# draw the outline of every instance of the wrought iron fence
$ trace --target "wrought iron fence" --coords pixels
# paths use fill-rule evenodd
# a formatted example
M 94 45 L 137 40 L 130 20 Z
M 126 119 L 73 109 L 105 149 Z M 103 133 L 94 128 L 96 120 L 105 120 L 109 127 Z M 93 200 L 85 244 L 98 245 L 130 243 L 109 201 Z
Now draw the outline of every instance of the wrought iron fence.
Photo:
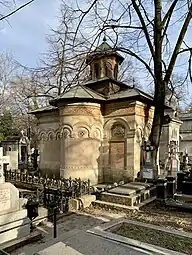
M 68 211 L 68 202 L 70 198 L 78 198 L 82 196 L 90 193 L 90 180 L 84 181 L 79 178 L 75 179 L 70 178 L 68 179 L 60 178 L 62 179 L 43 177 L 40 175 L 29 174 L 27 173 L 23 173 L 17 170 L 9 170 L 4 173 L 6 181 L 13 183 L 16 187 L 21 188 L 32 190 L 31 193 L 26 193 L 23 197 L 30 199 L 37 200 L 40 205 L 50 209 L 56 206 L 60 212 L 64 212 Z

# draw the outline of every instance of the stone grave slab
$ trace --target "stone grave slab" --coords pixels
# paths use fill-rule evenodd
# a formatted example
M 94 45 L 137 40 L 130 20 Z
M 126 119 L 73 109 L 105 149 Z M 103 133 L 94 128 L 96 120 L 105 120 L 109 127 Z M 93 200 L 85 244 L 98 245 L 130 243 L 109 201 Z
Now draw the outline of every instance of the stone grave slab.
M 122 187 L 117 187 L 115 188 L 114 188 L 108 191 L 108 193 L 113 193 L 123 195 L 128 195 L 128 196 L 132 195 L 136 193 L 136 189 L 130 189 Z
M 144 186 L 145 188 L 149 188 L 153 186 L 153 184 L 151 183 L 137 182 L 130 182 L 130 184 L 140 186 Z
M 83 255 L 83 254 L 74 249 L 69 246 L 65 245 L 63 242 L 59 242 L 55 244 L 37 253 L 34 254 L 39 255 L 51 255 L 55 254 L 60 255 L 68 254 L 73 255 Z
M 143 185 L 139 186 L 141 185 L 136 185 L 129 183 L 123 185 L 120 187 L 128 188 L 129 189 L 133 189 L 137 191 L 137 192 L 140 191 L 147 189 L 145 188 L 147 187 Z

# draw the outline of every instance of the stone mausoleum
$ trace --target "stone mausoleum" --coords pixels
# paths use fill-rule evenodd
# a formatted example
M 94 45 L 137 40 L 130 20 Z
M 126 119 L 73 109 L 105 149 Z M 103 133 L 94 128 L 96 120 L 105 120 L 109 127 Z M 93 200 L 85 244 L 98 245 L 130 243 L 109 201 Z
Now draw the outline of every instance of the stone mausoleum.
M 72 87 L 67 91 L 50 102 L 50 106 L 32 112 L 38 120 L 38 132 L 40 156 L 40 168 L 42 172 L 52 173 L 57 176 L 59 175 L 65 178 L 75 178 L 90 179 L 92 184 L 105 182 L 112 182 L 122 180 L 132 180 L 138 176 L 142 162 L 142 151 L 141 146 L 144 140 L 147 140 L 150 133 L 154 112 L 152 96 L 136 88 L 123 83 L 118 80 L 118 73 L 119 67 L 123 61 L 123 57 L 113 50 L 108 43 L 104 40 L 102 44 L 89 54 L 86 60 L 90 68 L 90 79 L 86 82 Z M 175 132 L 179 132 L 180 123 L 173 122 Z M 173 113 L 171 106 L 166 108 Z M 171 128 L 168 127 L 169 133 L 172 134 Z M 175 134 L 175 138 L 179 137 L 179 133 Z

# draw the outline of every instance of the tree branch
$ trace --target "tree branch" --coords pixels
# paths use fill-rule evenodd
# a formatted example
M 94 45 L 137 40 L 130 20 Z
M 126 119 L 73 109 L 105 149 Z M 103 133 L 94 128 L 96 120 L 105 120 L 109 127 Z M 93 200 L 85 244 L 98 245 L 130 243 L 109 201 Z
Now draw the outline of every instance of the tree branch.
M 176 5 L 179 0 L 174 0 L 174 1 L 165 15 L 162 21 L 162 26 L 164 26 L 166 22 L 166 26 L 168 25 L 174 9 Z
M 137 14 L 143 28 L 143 29 L 147 43 L 148 45 L 153 58 L 155 57 L 153 46 L 151 42 L 149 34 L 147 30 L 147 27 L 144 20 L 142 15 L 137 4 L 136 5 L 136 0 L 132 0 L 132 3 L 135 10 Z
M 162 22 L 162 26 L 164 27 L 162 38 L 162 41 L 167 31 L 171 17 L 172 17 L 172 14 L 176 5 L 178 1 L 179 0 L 175 0 L 170 7 L 168 11 L 164 17 Z M 166 22 L 166 26 L 165 24 Z
M 167 84 L 170 79 L 177 57 L 179 51 L 184 39 L 185 35 L 187 31 L 187 29 L 192 18 L 192 3 L 191 5 L 188 12 L 187 16 L 184 22 L 182 27 L 178 38 L 173 52 L 172 55 L 167 71 L 165 76 L 164 79 L 165 83 L 166 82 Z
M 192 46 L 191 48 L 189 47 L 190 48 L 180 50 L 177 54 L 177 55 L 188 51 L 192 52 Z
M 26 3 L 20 6 L 13 11 L 4 16 L 0 18 L 0 22 L 1 21 L 9 17 L 17 12 L 25 7 L 31 3 L 35 1 L 36 0 L 32 0 L 30 1 L 29 1 Z
M 104 25 L 104 28 L 112 28 L 112 29 L 116 28 L 120 28 L 135 29 L 139 29 L 143 30 L 143 27 L 134 26 L 122 25 Z
M 83 20 L 85 17 L 91 10 L 97 2 L 99 0 L 94 0 L 92 4 L 90 6 L 86 11 L 83 11 L 83 14 L 78 24 L 76 29 L 75 34 L 73 41 L 75 42 L 76 37 L 81 24 L 83 21 Z
M 153 79 L 155 79 L 154 75 L 149 65 L 141 58 L 136 54 L 130 50 L 120 47 L 117 47 L 116 50 L 126 53 L 131 56 L 132 56 L 138 60 L 144 65 L 151 75 Z

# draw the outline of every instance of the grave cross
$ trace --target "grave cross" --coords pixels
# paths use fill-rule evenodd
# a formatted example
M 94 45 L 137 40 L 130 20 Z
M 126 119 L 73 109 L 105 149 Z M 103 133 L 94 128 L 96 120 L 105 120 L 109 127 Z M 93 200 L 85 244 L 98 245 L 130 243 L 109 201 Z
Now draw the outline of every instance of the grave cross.
M 173 162 L 174 158 L 178 155 L 177 154 L 178 145 L 176 141 L 170 141 L 169 145 L 168 143 L 169 155 L 169 161 L 170 163 L 169 172 L 172 177 L 173 174 Z

